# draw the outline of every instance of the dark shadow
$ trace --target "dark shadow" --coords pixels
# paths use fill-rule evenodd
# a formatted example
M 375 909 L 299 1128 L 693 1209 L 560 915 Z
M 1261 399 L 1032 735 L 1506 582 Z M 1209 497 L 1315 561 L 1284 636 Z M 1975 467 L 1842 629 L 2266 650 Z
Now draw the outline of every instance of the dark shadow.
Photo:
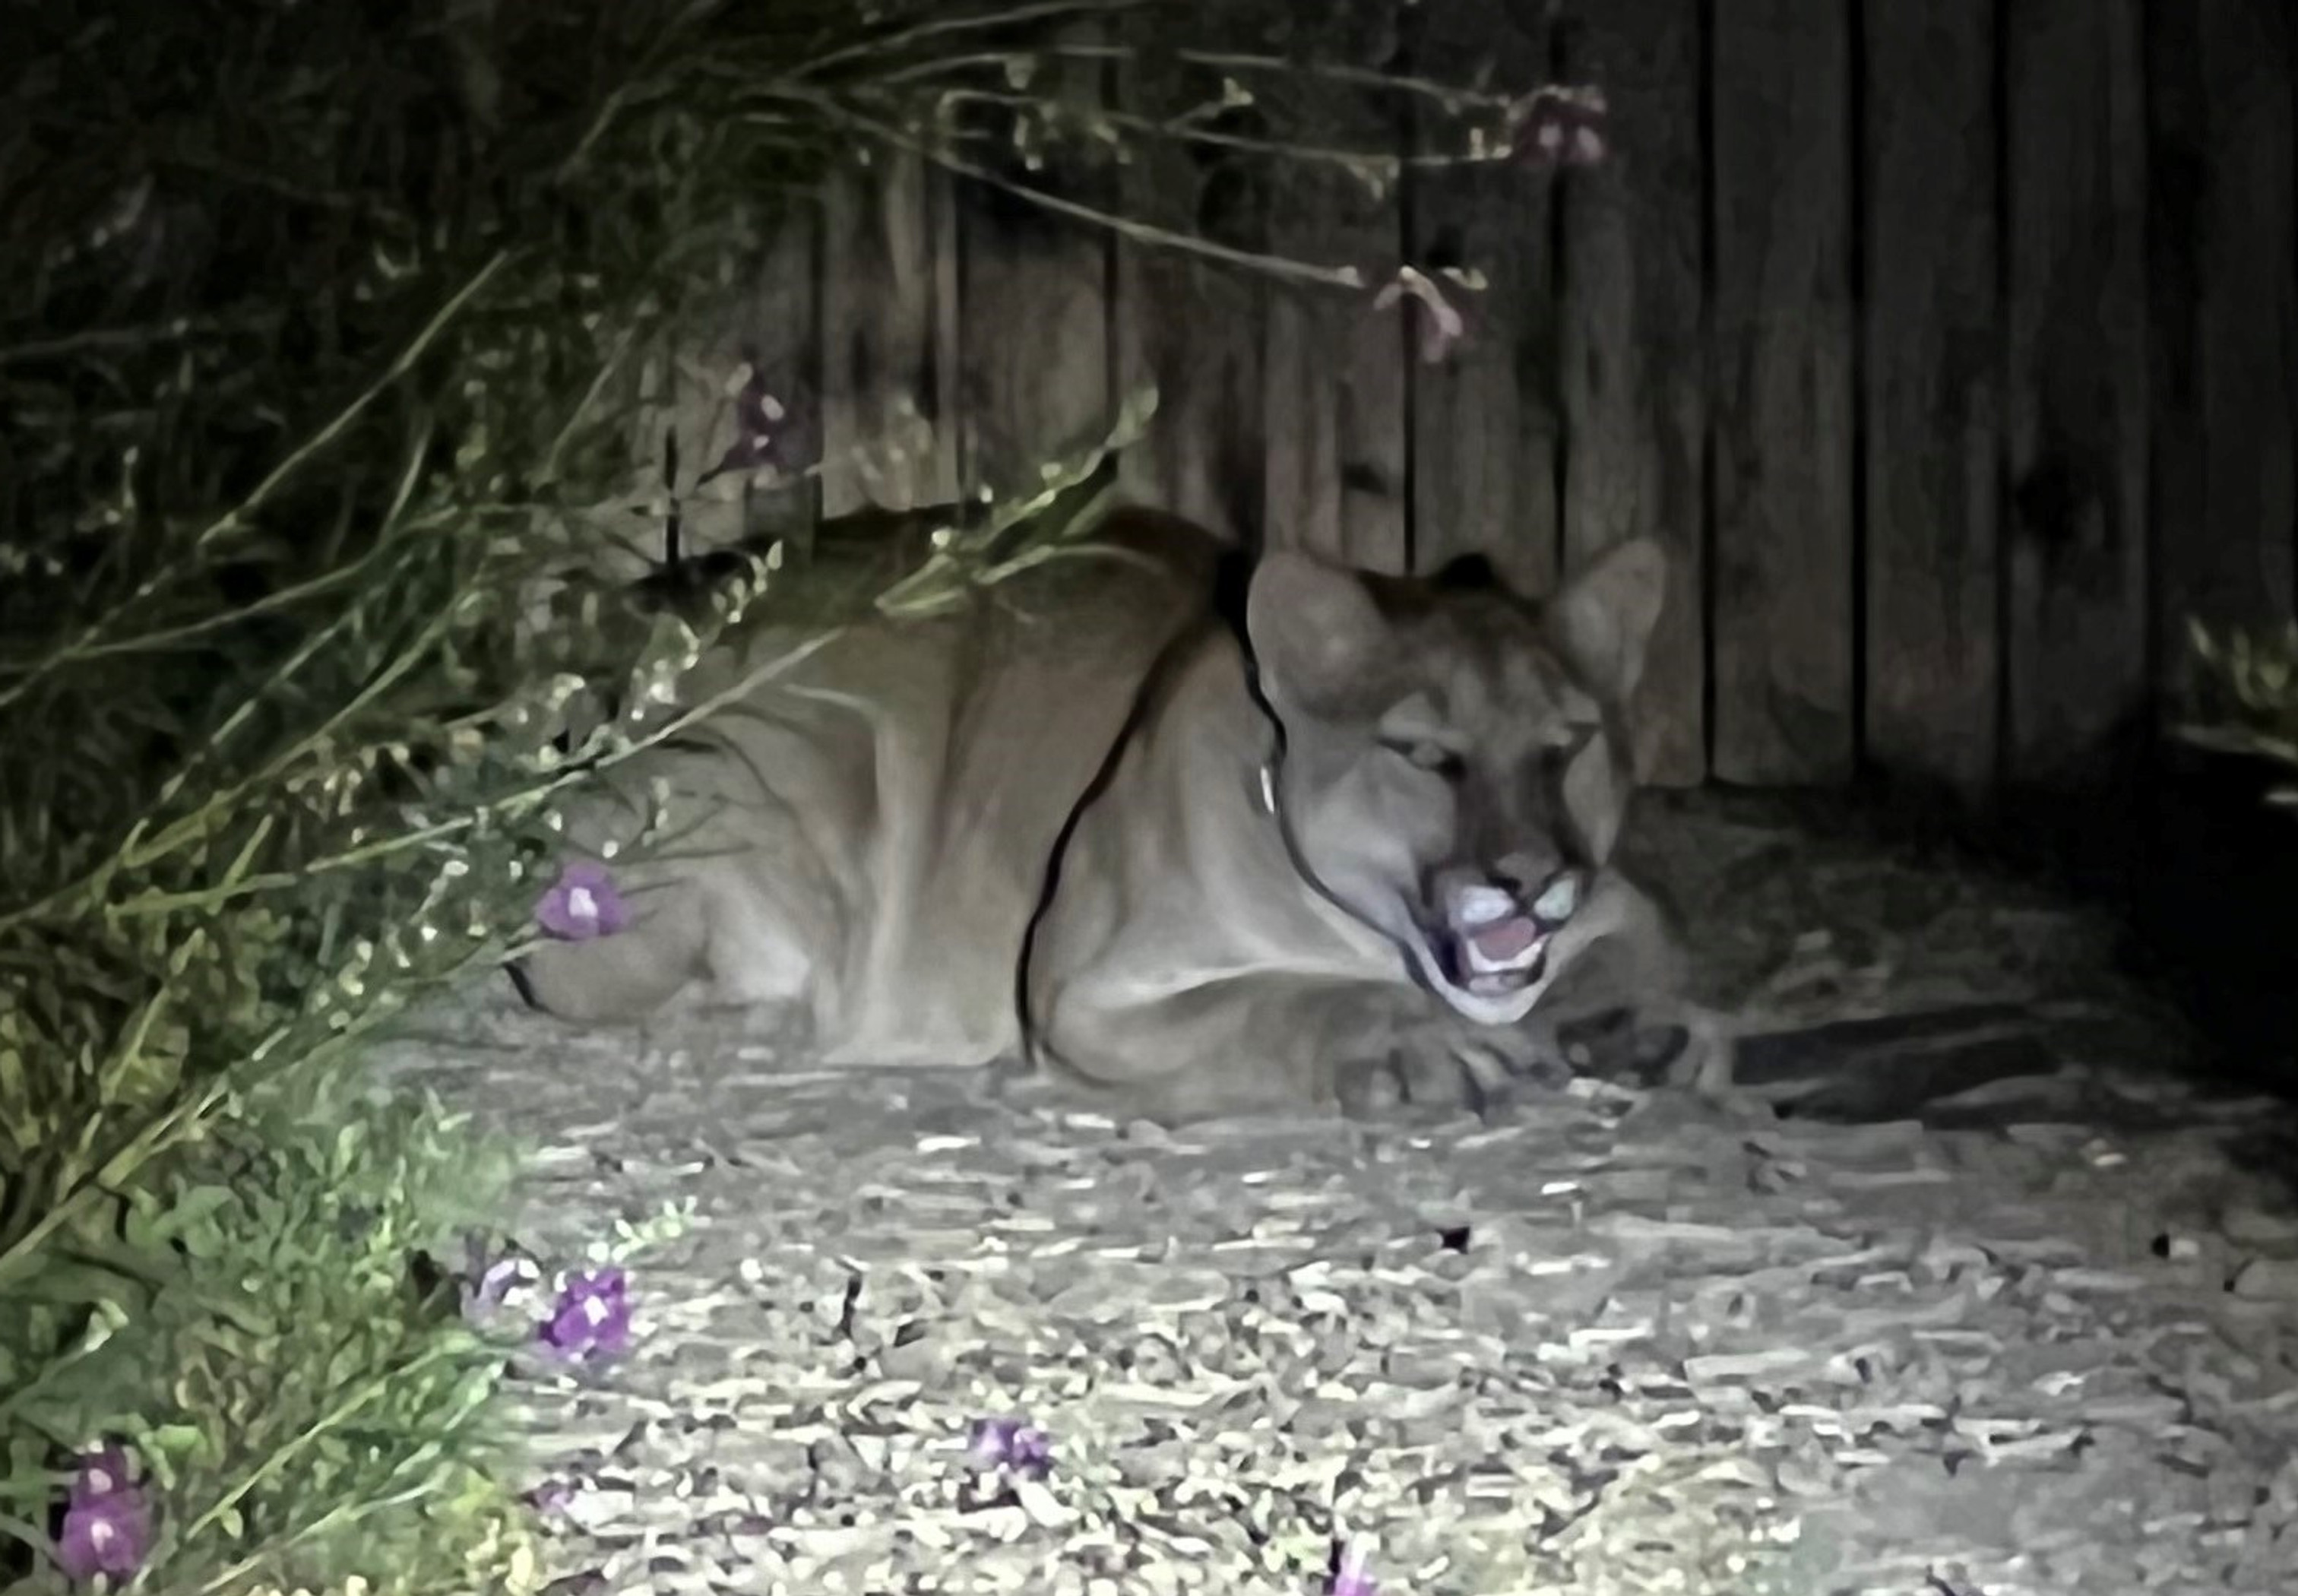
M 2192 1029 L 2196 1047 L 2189 1069 L 2210 1086 L 2298 1097 L 2298 815 L 2264 803 L 2274 773 L 2260 762 L 2206 752 L 2154 733 L 2150 722 L 2133 716 L 2088 765 L 2094 773 L 2083 781 L 2005 788 L 1980 803 L 1913 781 L 1870 780 L 1859 797 L 1870 827 L 1900 846 L 1945 846 L 2010 879 L 2045 888 L 2114 921 L 2119 972 L 2177 1012 Z
M 2122 905 L 2127 956 L 2137 969 L 2165 991 L 2202 1033 L 2216 1072 L 2248 1089 L 2298 1096 L 2298 813 L 2264 803 L 2273 773 L 2260 762 L 2182 747 L 2167 750 L 2138 806 L 2143 848 Z
M 2298 1098 L 2298 960 L 2291 934 L 2298 902 L 2298 817 L 2261 802 L 2272 773 L 2248 762 L 2148 742 L 2135 724 L 2090 763 L 2090 781 L 1972 794 L 1871 773 L 1848 788 L 1768 792 L 1713 786 L 1695 795 L 1648 795 L 1759 826 L 1777 838 L 1737 868 L 1739 874 L 1824 870 L 1842 848 L 1887 858 L 1915 877 L 1980 874 L 2038 891 L 2095 919 L 2112 947 L 2112 974 L 2129 983 L 2129 1013 L 2057 1013 L 2062 1005 L 1978 1003 L 1786 1029 L 1741 1038 L 1736 1077 L 1784 1117 L 1847 1123 L 1914 1118 L 1937 1126 L 1982 1129 L 2028 1119 L 2062 1119 L 2137 1130 L 2167 1129 L 2196 1115 L 2219 1122 L 2230 1099 Z M 2166 1091 L 2128 1096 L 2098 1074 L 2100 1067 L 2161 1079 Z

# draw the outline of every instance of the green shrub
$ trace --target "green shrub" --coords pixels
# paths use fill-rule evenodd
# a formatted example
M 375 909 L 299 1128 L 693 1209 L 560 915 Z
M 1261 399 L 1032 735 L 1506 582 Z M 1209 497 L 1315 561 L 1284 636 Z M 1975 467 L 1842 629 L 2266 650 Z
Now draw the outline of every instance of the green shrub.
M 451 1285 L 421 1290 L 409 1267 L 418 1253 L 447 1256 L 453 1220 L 476 1226 L 510 1170 L 503 1150 L 475 1148 L 467 1129 L 426 1102 L 363 1098 L 341 1071 L 297 1071 L 295 1087 L 269 1092 L 127 1195 L 113 1244 L 94 1248 L 77 1232 L 12 1297 L 26 1312 L 11 1348 L 58 1349 L 37 1372 L 8 1368 L 9 1484 L 14 1511 L 45 1516 L 54 1455 L 95 1435 L 121 1441 L 151 1473 L 150 1491 L 165 1503 L 151 1550 L 171 1590 L 227 1589 L 240 1574 L 288 1584 L 325 1584 L 363 1572 L 378 1589 L 443 1590 L 493 1586 L 531 1562 L 522 1520 L 498 1481 L 512 1439 L 487 1408 L 505 1353 L 460 1321 Z
M 2271 633 L 2230 629 L 2218 637 L 2198 621 L 2190 624 L 2190 637 L 2202 669 L 2198 690 L 2189 723 L 2180 728 L 2182 736 L 2199 746 L 2257 757 L 2293 773 L 2293 779 L 2278 782 L 2268 793 L 2269 802 L 2298 806 L 2298 622 Z

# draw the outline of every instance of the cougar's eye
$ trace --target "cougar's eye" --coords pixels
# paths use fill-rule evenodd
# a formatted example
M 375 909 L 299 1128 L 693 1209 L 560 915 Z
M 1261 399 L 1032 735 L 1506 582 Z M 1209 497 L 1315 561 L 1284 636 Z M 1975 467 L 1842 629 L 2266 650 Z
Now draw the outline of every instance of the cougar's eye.
M 1558 872 L 1550 879 L 1529 907 L 1535 922 L 1548 926 L 1560 926 L 1571 918 L 1579 906 L 1583 888 L 1576 873 L 1567 871 Z
M 1542 781 L 1550 785 L 1562 780 L 1565 773 L 1583 751 L 1596 740 L 1601 728 L 1589 726 L 1566 726 L 1557 738 L 1540 749 L 1535 758 Z
M 1458 781 L 1465 770 L 1464 761 L 1457 752 L 1430 740 L 1409 738 L 1383 739 L 1383 747 L 1391 753 L 1408 761 L 1417 768 L 1435 773 L 1448 781 Z

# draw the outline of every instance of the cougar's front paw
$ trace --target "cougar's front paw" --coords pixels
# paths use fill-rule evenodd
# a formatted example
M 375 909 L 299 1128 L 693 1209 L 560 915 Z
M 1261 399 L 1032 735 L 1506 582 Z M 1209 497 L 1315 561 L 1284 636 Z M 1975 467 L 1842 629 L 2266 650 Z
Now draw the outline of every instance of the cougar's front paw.
M 1737 1025 L 1731 1017 L 1718 1011 L 1687 1004 L 1680 1007 L 1677 1017 L 1685 1032 L 1685 1046 L 1667 1073 L 1670 1084 L 1688 1087 L 1705 1096 L 1720 1096 L 1729 1093 L 1735 1085 Z
M 1451 1044 L 1455 1050 L 1477 1061 L 1478 1071 L 1517 1086 L 1554 1090 L 1566 1086 L 1575 1073 L 1555 1027 L 1536 1015 L 1509 1026 L 1462 1030 L 1452 1037 Z
M 1490 1119 L 1520 1085 L 1556 1085 L 1569 1075 L 1552 1037 L 1543 1027 L 1456 1028 L 1450 1026 L 1425 1032 L 1343 1069 L 1337 1082 L 1343 1110 L 1355 1115 L 1375 1114 L 1407 1105 L 1444 1111 L 1464 1109 Z
M 1335 1086 L 1343 1112 L 1354 1118 L 1378 1117 L 1407 1107 L 1446 1112 L 1465 1108 L 1483 1117 L 1497 1104 L 1491 1085 L 1467 1061 L 1445 1053 L 1399 1048 L 1376 1055 L 1348 1062 L 1338 1071 Z

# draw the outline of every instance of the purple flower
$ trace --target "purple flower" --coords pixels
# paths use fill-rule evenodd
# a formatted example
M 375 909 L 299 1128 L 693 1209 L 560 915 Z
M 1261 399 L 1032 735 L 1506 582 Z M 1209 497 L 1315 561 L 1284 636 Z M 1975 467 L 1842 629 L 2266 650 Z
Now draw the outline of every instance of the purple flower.
M 61 1569 L 75 1583 L 87 1583 L 102 1574 L 121 1581 L 138 1572 L 149 1552 L 152 1534 L 151 1509 L 143 1490 L 131 1480 L 128 1455 L 120 1446 L 107 1443 L 83 1455 L 70 1491 L 54 1555 Z
M 1602 89 L 1593 87 L 1548 86 L 1513 105 L 1509 118 L 1513 136 L 1531 161 L 1546 166 L 1588 166 L 1600 161 L 1608 151 L 1603 126 L 1608 111 Z
M 476 1322 L 484 1319 L 490 1311 L 504 1304 L 514 1288 L 538 1278 L 539 1271 L 530 1259 L 514 1248 L 493 1256 L 485 1237 L 474 1231 L 466 1237 L 466 1264 L 460 1277 L 463 1283 L 462 1309 L 465 1319 Z
M 131 1465 L 125 1449 L 116 1443 L 108 1443 L 80 1454 L 70 1494 L 70 1505 L 81 1506 L 136 1489 Z
M 574 1483 L 559 1479 L 551 1479 L 538 1486 L 529 1493 L 526 1499 L 530 1506 L 538 1513 L 547 1517 L 556 1516 L 564 1513 L 577 1493 Z
M 736 438 L 718 461 L 697 481 L 698 487 L 723 474 L 789 470 L 807 452 L 803 426 L 784 404 L 767 390 L 765 376 L 753 360 L 738 368 L 739 385 L 732 396 Z
M 1375 1596 L 1376 1586 L 1369 1573 L 1369 1549 L 1361 1542 L 1343 1542 L 1337 1550 L 1336 1559 L 1329 1579 L 1327 1596 Z
M 568 1357 L 618 1353 L 627 1349 L 631 1339 L 631 1314 L 625 1277 L 619 1268 L 572 1274 L 566 1282 L 550 1319 L 538 1327 L 543 1343 Z
M 968 1460 L 978 1469 L 1003 1468 L 1034 1476 L 1043 1476 L 1051 1468 L 1050 1438 L 1046 1432 L 1016 1418 L 976 1419 L 970 1427 L 966 1452 Z
M 628 925 L 628 909 L 603 864 L 578 860 L 562 866 L 557 880 L 538 902 L 533 914 L 537 923 L 549 936 L 563 940 L 580 941 L 616 933 Z

